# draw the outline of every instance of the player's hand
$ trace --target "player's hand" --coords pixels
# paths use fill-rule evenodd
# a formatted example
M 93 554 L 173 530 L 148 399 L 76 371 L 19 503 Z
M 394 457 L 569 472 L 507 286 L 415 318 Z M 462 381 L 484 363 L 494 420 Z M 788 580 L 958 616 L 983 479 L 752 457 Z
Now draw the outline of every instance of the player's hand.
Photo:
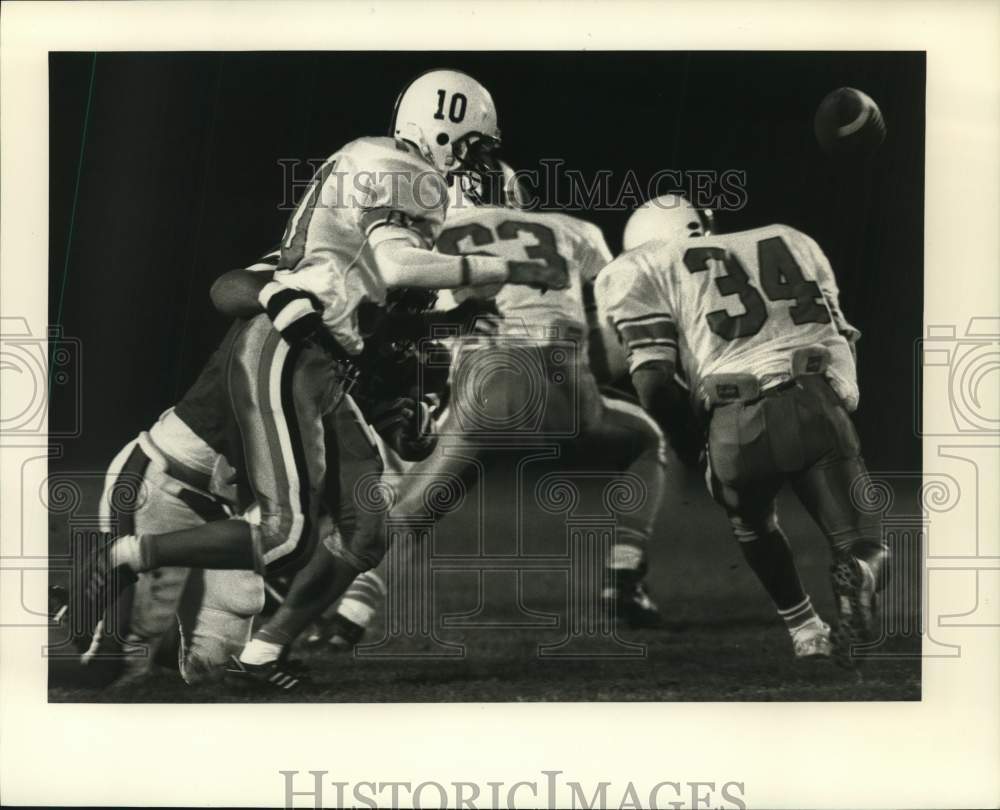
M 376 404 L 372 414 L 372 425 L 388 446 L 405 461 L 420 461 L 430 455 L 437 443 L 437 437 L 434 432 L 430 404 L 422 400 L 418 400 L 408 397 L 400 397 L 392 401 Z
M 556 267 L 536 262 L 510 261 L 508 265 L 509 274 L 507 283 L 529 286 L 544 291 L 551 289 L 557 290 L 564 289 L 569 286 L 569 276 L 565 268 Z

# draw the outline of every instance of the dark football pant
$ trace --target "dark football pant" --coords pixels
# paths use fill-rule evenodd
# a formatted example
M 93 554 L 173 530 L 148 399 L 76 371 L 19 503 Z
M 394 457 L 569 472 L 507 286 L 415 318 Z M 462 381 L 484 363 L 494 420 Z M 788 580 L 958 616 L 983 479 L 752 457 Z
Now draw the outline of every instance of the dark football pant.
M 725 507 L 736 538 L 745 542 L 764 536 L 776 528 L 775 499 L 780 487 L 787 481 L 836 551 L 871 544 L 882 547 L 881 516 L 858 507 L 868 483 L 866 467 L 860 453 L 860 443 L 850 417 L 831 387 L 821 375 L 802 376 L 778 390 L 767 391 L 760 399 L 749 403 L 734 403 L 716 407 L 711 416 L 708 445 L 710 490 L 717 501 Z
M 337 461 L 337 420 L 329 418 L 343 398 L 344 369 L 318 346 L 290 346 L 273 327 L 267 316 L 262 314 L 245 323 L 234 337 L 227 362 L 227 387 L 242 442 L 242 460 L 252 496 L 260 511 L 260 523 L 252 529 L 269 574 L 298 570 L 309 559 L 318 540 L 320 515 L 326 494 L 326 474 L 339 475 L 339 469 L 327 470 L 329 460 Z

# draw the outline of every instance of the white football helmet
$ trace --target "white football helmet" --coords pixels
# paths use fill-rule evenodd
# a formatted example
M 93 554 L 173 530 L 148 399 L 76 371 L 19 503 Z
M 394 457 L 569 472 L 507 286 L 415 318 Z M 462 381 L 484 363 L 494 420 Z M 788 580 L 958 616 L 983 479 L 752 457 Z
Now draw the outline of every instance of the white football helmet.
M 667 194 L 655 198 L 645 203 L 633 212 L 626 225 L 623 238 L 623 246 L 625 250 L 630 250 L 652 239 L 666 240 L 711 235 L 714 231 L 714 221 L 712 211 L 708 209 L 698 209 L 680 194 Z
M 446 176 L 467 173 L 472 176 L 497 169 L 495 153 L 501 143 L 495 106 L 490 93 L 477 81 L 461 71 L 441 69 L 427 72 L 417 77 L 403 91 L 397 100 L 392 123 L 393 136 L 414 143 L 428 161 Z

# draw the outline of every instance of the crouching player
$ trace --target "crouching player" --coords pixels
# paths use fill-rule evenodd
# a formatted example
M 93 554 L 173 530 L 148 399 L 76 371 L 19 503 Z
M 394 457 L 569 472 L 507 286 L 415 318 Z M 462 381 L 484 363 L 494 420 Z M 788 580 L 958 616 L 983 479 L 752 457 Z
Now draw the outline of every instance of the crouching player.
M 865 483 L 867 474 L 850 414 L 859 400 L 853 344 L 860 334 L 842 316 L 835 277 L 823 252 L 811 238 L 788 226 L 774 225 L 721 236 L 711 233 L 710 213 L 696 209 L 681 197 L 667 194 L 638 209 L 626 226 L 625 252 L 602 272 L 596 284 L 600 310 L 615 326 L 628 353 L 631 377 L 645 408 L 657 417 L 675 411 L 684 395 L 673 382 L 678 363 L 687 374 L 696 403 L 708 419 L 708 476 L 713 497 L 724 507 L 745 558 L 773 600 L 790 633 L 796 657 L 827 657 L 834 650 L 840 663 L 852 664 L 851 647 L 872 640 L 877 595 L 888 557 L 877 518 L 855 506 L 851 490 Z M 799 580 L 792 552 L 775 514 L 775 495 L 787 480 L 826 536 L 833 550 L 832 585 L 839 615 L 832 646 L 829 628 L 817 615 Z
M 158 647 L 179 622 L 180 636 L 179 664 L 182 676 L 189 684 L 202 679 L 241 653 L 250 639 L 251 622 L 264 605 L 264 578 L 252 569 L 192 569 L 170 566 L 149 568 L 139 574 L 131 600 L 121 600 L 113 620 L 125 632 L 96 634 L 83 663 L 94 668 L 104 668 L 106 678 L 116 676 L 124 663 L 124 677 L 135 677 L 148 670 Z M 223 445 L 218 436 L 193 430 L 187 423 L 205 424 L 197 414 L 215 377 L 204 372 L 190 393 L 119 453 L 108 470 L 102 506 L 104 530 L 128 536 L 162 535 L 234 518 L 239 512 L 235 468 L 211 444 Z M 344 483 L 329 476 L 319 546 L 313 560 L 340 557 L 361 571 L 376 565 L 382 558 L 382 531 L 378 513 L 355 510 L 351 483 L 358 478 L 381 474 L 381 464 L 374 436 L 349 395 L 327 418 L 339 441 L 334 451 Z M 421 457 L 433 446 L 429 438 L 410 431 L 417 406 L 408 399 L 395 397 L 389 402 L 370 402 L 375 418 L 387 426 L 386 439 L 397 451 Z M 303 599 L 293 588 L 283 608 L 270 622 L 280 627 Z M 115 641 L 123 642 L 122 654 L 115 654 Z M 243 518 L 254 522 L 254 507 Z
M 131 680 L 148 672 L 159 649 L 179 629 L 179 670 L 185 681 L 195 683 L 222 665 L 248 642 L 252 620 L 264 606 L 263 576 L 251 569 L 193 569 L 169 565 L 139 574 L 130 598 L 121 600 L 114 616 L 106 615 L 103 621 L 122 629 L 118 633 L 96 633 L 89 651 L 82 656 L 82 663 L 92 669 L 103 669 L 105 680 L 119 675 Z M 236 506 L 234 469 L 170 408 L 153 426 L 123 448 L 108 468 L 102 507 L 102 530 L 119 534 L 162 533 L 188 529 L 232 517 Z M 129 490 L 135 494 L 128 504 L 120 504 Z

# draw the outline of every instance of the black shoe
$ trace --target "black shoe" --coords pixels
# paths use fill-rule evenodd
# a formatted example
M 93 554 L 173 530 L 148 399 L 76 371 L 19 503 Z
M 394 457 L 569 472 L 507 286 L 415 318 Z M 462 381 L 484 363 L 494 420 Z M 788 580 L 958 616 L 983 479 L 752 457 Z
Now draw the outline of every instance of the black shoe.
M 649 595 L 644 584 L 640 581 L 626 596 L 623 606 L 624 610 L 623 617 L 628 626 L 633 629 L 649 629 L 662 628 L 664 624 L 663 618 L 658 607 Z
M 50 626 L 55 627 L 60 627 L 65 623 L 67 616 L 69 604 L 69 593 L 65 587 L 58 585 L 53 585 L 49 587 L 48 600 L 48 618 Z
M 325 647 L 328 640 L 331 636 L 333 632 L 333 619 L 321 618 L 311 624 L 303 635 L 303 642 L 306 647 L 315 648 Z
M 329 629 L 328 642 L 331 648 L 339 652 L 350 652 L 361 641 L 367 629 L 359 625 L 338 613 L 330 623 Z
M 877 587 L 876 578 L 867 564 L 847 552 L 836 554 L 831 570 L 831 582 L 838 613 L 838 622 L 832 634 L 837 662 L 844 666 L 853 667 L 857 665 L 853 648 L 872 643 L 875 637 L 875 622 L 877 611 Z
M 68 603 L 63 615 L 69 627 L 71 641 L 83 655 L 95 644 L 99 622 L 104 623 L 103 635 L 120 636 L 115 618 L 115 606 L 122 592 L 137 581 L 137 575 L 126 565 L 112 566 L 110 551 L 114 540 L 99 543 L 86 558 L 74 567 Z
M 623 623 L 631 629 L 656 629 L 664 627 L 664 621 L 658 607 L 649 595 L 642 580 L 626 583 L 622 582 L 604 597 L 613 603 L 614 613 L 618 621 Z
M 230 656 L 230 661 L 225 670 L 227 676 L 258 688 L 277 689 L 281 691 L 291 691 L 309 682 L 307 669 L 298 662 L 281 657 L 276 660 L 262 664 L 249 664 L 240 660 L 237 656 Z

